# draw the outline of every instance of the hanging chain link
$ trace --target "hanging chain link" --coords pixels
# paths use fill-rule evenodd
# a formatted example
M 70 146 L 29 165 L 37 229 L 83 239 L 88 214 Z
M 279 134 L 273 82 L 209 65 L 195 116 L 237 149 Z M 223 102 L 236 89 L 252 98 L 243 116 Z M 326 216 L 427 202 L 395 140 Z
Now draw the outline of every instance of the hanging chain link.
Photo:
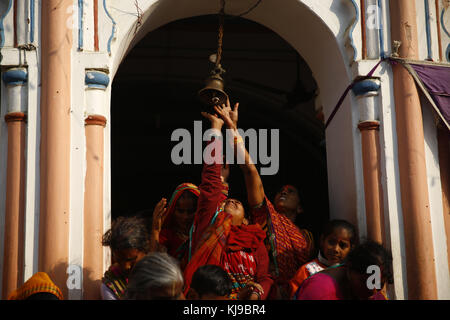
M 218 44 L 216 61 L 215 68 L 216 66 L 216 71 L 223 70 L 221 66 L 222 51 L 223 37 L 224 22 L 225 10 L 225 0 L 221 0 L 221 9 L 219 13 L 219 21 L 218 40 Z
M 219 19 L 218 42 L 218 46 L 217 50 L 215 68 L 214 73 L 224 73 L 225 71 L 221 66 L 223 40 L 224 27 L 225 13 L 225 0 L 220 0 L 221 6 L 221 8 L 219 14 Z M 233 18 L 237 18 L 242 17 L 242 16 L 247 14 L 256 8 L 262 1 L 263 0 L 257 0 L 257 2 L 250 8 L 246 11 L 236 16 L 230 16 Z

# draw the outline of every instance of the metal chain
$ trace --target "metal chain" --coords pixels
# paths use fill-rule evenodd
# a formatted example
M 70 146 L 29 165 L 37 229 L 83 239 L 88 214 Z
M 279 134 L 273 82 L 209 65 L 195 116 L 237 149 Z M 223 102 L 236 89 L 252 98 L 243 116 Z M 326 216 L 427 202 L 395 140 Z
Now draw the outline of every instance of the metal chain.
M 221 68 L 220 64 L 222 55 L 223 33 L 224 18 L 225 12 L 224 14 L 225 8 L 225 0 L 221 0 L 221 9 L 219 15 L 219 22 L 218 41 L 218 45 L 216 61 L 216 68 L 220 69 Z
M 224 72 L 224 70 L 222 69 L 220 64 L 222 56 L 223 34 L 224 27 L 225 11 L 225 0 L 220 0 L 221 4 L 221 8 L 219 14 L 219 20 L 218 41 L 218 46 L 215 66 L 216 72 Z M 257 2 L 250 8 L 246 11 L 236 16 L 230 16 L 233 18 L 237 18 L 242 17 L 242 16 L 247 14 L 256 8 L 262 1 L 263 0 L 257 0 Z

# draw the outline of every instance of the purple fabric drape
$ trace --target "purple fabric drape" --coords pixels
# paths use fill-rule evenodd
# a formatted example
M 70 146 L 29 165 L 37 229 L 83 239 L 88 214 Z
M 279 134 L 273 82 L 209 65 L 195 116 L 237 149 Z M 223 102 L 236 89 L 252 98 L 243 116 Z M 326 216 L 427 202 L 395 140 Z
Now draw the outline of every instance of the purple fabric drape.
M 436 105 L 447 122 L 450 123 L 450 67 L 439 66 L 429 65 L 422 65 L 409 63 L 417 74 L 429 93 Z
M 449 130 L 450 122 L 450 67 L 439 65 L 435 65 L 428 63 L 424 64 L 408 62 L 409 61 L 391 57 L 380 60 L 366 76 L 353 81 L 347 88 L 340 98 L 325 124 L 325 129 L 326 129 L 336 114 L 349 91 L 350 91 L 357 81 L 369 78 L 374 72 L 380 64 L 383 61 L 387 59 L 391 64 L 396 64 L 400 62 L 410 73 L 423 90 L 427 92 L 435 104 L 434 110 L 437 107 L 441 115 L 442 121 L 446 123 Z

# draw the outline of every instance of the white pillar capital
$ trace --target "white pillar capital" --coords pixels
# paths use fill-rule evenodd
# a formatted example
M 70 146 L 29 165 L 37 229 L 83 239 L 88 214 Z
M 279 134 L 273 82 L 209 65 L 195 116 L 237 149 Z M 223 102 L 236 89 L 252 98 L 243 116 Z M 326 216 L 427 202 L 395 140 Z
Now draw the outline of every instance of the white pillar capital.
M 27 69 L 20 67 L 15 67 L 4 71 L 2 75 L 2 79 L 6 87 L 7 105 L 7 113 L 15 113 L 19 112 L 26 113 L 28 108 L 28 98 L 27 93 L 28 89 L 27 85 L 28 77 Z
M 106 115 L 106 90 L 109 84 L 110 80 L 107 72 L 103 71 L 95 70 L 86 70 L 85 79 L 85 90 L 86 115 L 87 117 L 97 115 L 105 117 Z
M 359 110 L 359 122 L 372 122 L 379 121 L 379 106 L 378 97 L 380 86 L 380 80 L 376 79 L 367 79 L 358 82 L 353 86 L 352 91 L 357 99 Z

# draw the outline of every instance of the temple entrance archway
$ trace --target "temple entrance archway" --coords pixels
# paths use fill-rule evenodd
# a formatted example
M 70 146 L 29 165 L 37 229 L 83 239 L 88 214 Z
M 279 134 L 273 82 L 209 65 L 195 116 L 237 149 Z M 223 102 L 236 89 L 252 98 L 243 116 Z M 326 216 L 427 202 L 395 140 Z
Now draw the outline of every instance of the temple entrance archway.
M 133 214 L 144 210 L 150 216 L 154 204 L 163 196 L 168 198 L 179 183 L 192 182 L 199 185 L 202 165 L 194 163 L 194 155 L 190 156 L 192 164 L 175 165 L 171 158 L 171 150 L 179 142 L 171 141 L 171 134 L 178 128 L 188 129 L 194 139 L 194 121 L 202 121 L 201 108 L 196 96 L 209 72 L 208 56 L 216 50 L 217 17 L 209 15 L 175 21 L 149 33 L 130 52 L 121 64 L 114 81 L 111 102 L 112 216 Z M 301 56 L 287 43 L 272 31 L 254 22 L 240 18 L 228 18 L 226 22 L 223 59 L 224 67 L 229 71 L 225 74 L 226 90 L 232 101 L 240 101 L 240 115 L 239 126 L 243 129 L 267 129 L 269 142 L 271 129 L 279 130 L 279 151 L 278 155 L 270 154 L 276 149 L 268 149 L 272 162 L 279 161 L 277 173 L 273 175 L 262 175 L 266 193 L 271 200 L 283 184 L 294 184 L 299 190 L 304 212 L 297 221 L 300 226 L 318 232 L 319 226 L 329 218 L 326 158 L 324 128 L 320 110 L 315 110 L 317 85 L 308 66 Z M 230 195 L 245 201 L 247 197 L 243 177 L 238 166 L 233 165 L 230 180 Z M 203 120 L 202 130 L 208 129 L 208 121 Z M 129 106 L 134 106 L 131 117 Z
M 233 99 L 238 99 L 245 108 L 241 109 L 243 117 L 247 116 L 255 121 L 240 119 L 243 127 L 284 129 L 286 136 L 280 138 L 286 149 L 292 144 L 296 150 L 292 157 L 281 155 L 287 159 L 300 158 L 302 171 L 296 176 L 291 173 L 296 164 L 280 164 L 280 173 L 277 178 L 265 178 L 269 196 L 284 182 L 301 181 L 306 210 L 314 214 L 314 208 L 320 207 L 320 221 L 325 217 L 346 219 L 358 226 L 360 184 L 356 175 L 355 151 L 359 147 L 353 131 L 357 123 L 357 110 L 352 110 L 350 98 L 345 99 L 340 111 L 326 131 L 315 123 L 314 111 L 296 116 L 282 110 L 283 99 L 263 96 L 272 89 L 291 93 L 300 66 L 306 67 L 310 83 L 308 90 L 318 89 L 325 120 L 350 81 L 349 65 L 354 56 L 348 31 L 354 20 L 354 7 L 332 1 L 284 0 L 279 3 L 263 2 L 243 19 L 230 19 L 225 27 L 223 64 L 231 79 L 226 88 Z M 110 70 L 112 86 L 111 132 L 109 150 L 113 159 L 106 169 L 112 172 L 112 216 L 149 208 L 162 196 L 168 197 L 178 183 L 189 180 L 199 183 L 200 164 L 189 168 L 181 166 L 168 172 L 155 169 L 160 175 L 155 179 L 148 178 L 141 184 L 134 186 L 136 180 L 145 176 L 147 154 L 154 158 L 158 152 L 144 150 L 142 137 L 157 137 L 157 133 L 146 135 L 159 126 L 166 130 L 166 137 L 155 138 L 154 145 L 174 146 L 168 138 L 167 133 L 176 128 L 193 129 L 193 121 L 201 118 L 193 111 L 196 107 L 195 95 L 210 70 L 208 56 L 216 50 L 217 17 L 207 15 L 217 14 L 219 2 L 198 0 L 181 3 L 170 0 L 142 2 L 137 19 L 129 19 L 136 9 L 133 5 L 120 2 L 115 7 L 116 12 L 113 31 L 107 46 L 113 61 Z M 285 47 L 290 47 L 291 70 L 285 72 L 288 76 L 271 76 L 260 62 L 257 73 L 248 70 L 265 52 L 245 52 L 246 62 L 237 63 L 242 54 L 227 47 L 233 35 L 233 23 L 237 40 L 240 36 L 240 28 L 259 28 L 265 32 L 252 36 L 250 43 L 264 45 L 264 39 L 270 32 Z M 179 40 L 180 50 L 202 48 L 204 52 L 184 53 L 174 59 L 167 59 L 173 53 L 170 45 Z M 231 14 L 252 6 L 252 1 L 228 2 L 226 11 Z M 154 162 L 153 167 L 166 168 L 170 155 L 169 148 Z M 174 67 L 174 60 L 187 58 L 185 65 L 175 74 L 162 69 Z M 155 191 L 165 175 L 172 181 L 161 189 L 159 195 L 146 191 L 149 186 Z M 152 65 L 160 71 L 158 75 L 143 74 Z M 137 190 L 124 198 L 119 188 Z M 184 32 L 198 33 L 196 39 L 181 36 Z M 125 132 L 116 131 L 117 126 L 127 122 Z M 159 48 L 146 48 L 146 43 L 159 43 Z M 124 150 L 135 154 L 127 160 L 120 160 L 128 153 Z M 236 195 L 242 198 L 244 192 L 235 188 Z M 176 110 L 184 115 L 175 121 Z M 164 127 L 167 120 L 163 115 L 172 119 L 169 126 Z M 118 145 L 119 141 L 127 146 L 122 151 Z M 125 74 L 134 68 L 139 74 Z M 122 90 L 124 99 L 119 98 L 117 90 Z M 196 68 L 192 62 L 196 59 L 201 66 Z M 310 100 L 308 108 L 315 109 Z M 172 173 L 179 179 L 171 180 Z M 123 167 L 115 170 L 121 161 Z M 127 172 L 136 179 L 127 178 Z M 190 55 L 195 55 L 194 60 L 189 60 Z M 178 30 L 169 32 L 170 27 Z M 145 206 L 140 199 L 145 199 Z

